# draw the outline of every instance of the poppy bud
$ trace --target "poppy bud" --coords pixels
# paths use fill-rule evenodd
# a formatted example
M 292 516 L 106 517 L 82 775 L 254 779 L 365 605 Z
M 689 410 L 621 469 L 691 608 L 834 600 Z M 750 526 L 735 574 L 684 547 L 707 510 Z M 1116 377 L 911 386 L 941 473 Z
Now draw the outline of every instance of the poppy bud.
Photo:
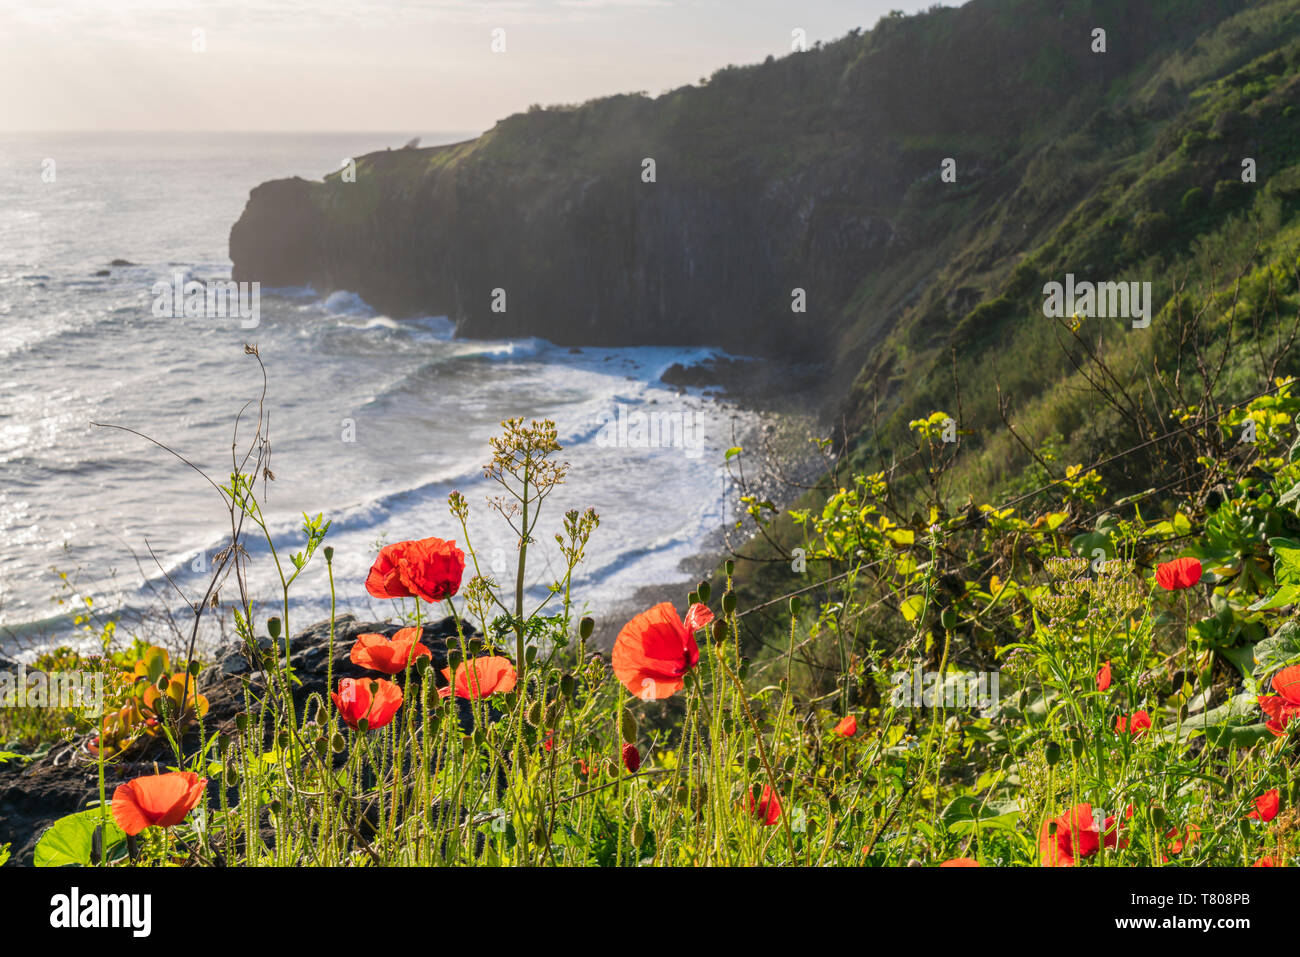
M 281 632 L 281 618 L 272 616 L 267 621 L 267 629 L 272 639 L 278 639 Z
M 448 652 L 448 663 L 450 670 L 454 673 L 463 661 L 463 654 L 458 650 L 452 650 Z
M 751 660 L 747 657 L 741 657 L 737 670 L 739 678 L 743 679 L 747 677 Z
M 623 710 L 620 719 L 620 730 L 622 738 L 624 742 L 634 742 L 636 738 L 638 728 L 637 723 L 633 715 L 628 710 Z
M 416 658 L 415 663 L 415 668 L 418 676 L 422 678 L 427 674 L 431 666 L 431 659 L 426 656 L 422 655 Z
M 277 746 L 280 750 L 284 750 L 288 748 L 290 740 L 290 734 L 286 731 L 280 731 L 276 737 L 276 742 Z
M 622 758 L 624 765 L 630 773 L 635 773 L 639 770 L 641 763 L 640 753 L 633 743 L 625 743 L 622 748 Z
M 314 741 L 314 749 L 319 759 L 323 761 L 329 752 L 329 743 L 323 736 Z
M 567 673 L 562 676 L 560 684 L 562 694 L 567 698 L 573 699 L 576 689 L 576 678 L 571 674 Z
M 525 652 L 525 660 L 527 664 L 532 664 L 535 662 L 538 652 L 537 646 L 529 646 Z
M 332 563 L 334 552 L 334 548 L 331 546 L 324 546 L 323 553 L 327 563 Z
M 714 621 L 712 625 L 712 635 L 715 642 L 720 643 L 724 641 L 726 637 L 726 628 L 724 619 L 719 618 Z
M 240 713 L 236 715 L 235 720 L 236 727 L 238 731 L 243 732 L 247 730 L 248 724 L 248 717 L 247 713 Z
M 230 739 L 228 735 L 223 732 L 218 734 L 217 741 L 217 748 L 218 754 L 224 754 L 230 743 Z
M 1084 751 L 1084 744 L 1083 740 L 1079 738 L 1076 738 L 1071 741 L 1071 752 L 1076 759 L 1081 757 Z
M 688 607 L 695 604 L 699 603 L 699 599 L 698 592 L 694 591 L 688 592 L 687 601 Z
M 959 617 L 955 609 L 951 608 L 945 608 L 941 614 L 941 624 L 946 631 L 953 631 L 957 626 L 959 621 Z
M 225 769 L 224 774 L 226 786 L 230 788 L 237 787 L 240 781 L 240 774 L 238 768 L 233 764 L 229 764 Z
M 331 741 L 331 747 L 334 753 L 342 753 L 346 746 L 346 741 L 344 735 L 339 732 L 335 732 Z
M 837 795 L 831 794 L 829 801 L 829 807 L 832 814 L 838 815 L 841 803 Z
M 1151 808 L 1151 818 L 1154 825 L 1158 828 L 1162 828 L 1166 819 L 1165 811 L 1162 807 L 1156 806 Z
M 785 771 L 790 772 L 794 770 L 797 765 L 797 759 L 795 755 L 790 755 L 784 760 L 783 767 Z
M 200 662 L 196 660 L 192 660 L 189 664 L 188 669 L 189 674 L 193 677 L 195 677 L 200 673 L 201 667 Z
M 533 831 L 533 843 L 540 845 L 544 845 L 548 843 L 548 837 L 546 829 L 544 825 L 538 824 Z
M 486 732 L 481 728 L 475 730 L 473 738 L 475 744 L 481 747 L 486 741 Z
M 688 789 L 684 786 L 679 786 L 676 790 L 674 796 L 676 803 L 681 806 L 686 806 L 688 799 Z
M 526 714 L 526 720 L 531 726 L 536 727 L 541 723 L 541 701 L 533 703 L 529 708 Z
M 645 830 L 642 823 L 638 822 L 633 825 L 631 832 L 631 838 L 634 846 L 639 847 L 645 842 Z
M 730 578 L 734 574 L 735 566 L 734 560 L 727 559 L 724 566 L 725 570 L 725 574 Z
M 802 604 L 801 600 L 799 596 L 792 596 L 789 601 L 789 607 L 791 615 L 797 617 L 800 612 Z
M 707 604 L 711 596 L 711 585 L 706 581 L 701 581 L 698 585 L 696 591 L 698 597 L 698 601 L 703 604 Z
M 554 728 L 558 722 L 560 716 L 562 712 L 562 700 L 556 699 L 546 708 L 545 715 L 545 725 L 549 728 Z
M 269 803 L 270 812 L 274 815 L 279 815 L 283 806 L 281 801 L 278 797 L 274 797 Z
M 1046 761 L 1049 767 L 1055 766 L 1059 762 L 1061 754 L 1060 745 L 1054 741 L 1049 741 L 1046 746 L 1045 753 Z
M 584 641 L 590 638 L 594 631 L 594 620 L 590 617 L 585 617 L 580 620 L 579 627 L 579 635 Z
M 734 592 L 728 591 L 723 595 L 722 602 L 722 607 L 725 614 L 729 615 L 733 613 L 737 606 L 737 597 Z
M 750 754 L 746 761 L 746 767 L 749 773 L 753 774 L 757 771 L 760 765 L 759 757 Z
M 505 702 L 508 708 L 513 709 L 517 703 L 519 699 L 518 693 L 513 690 L 505 693 Z

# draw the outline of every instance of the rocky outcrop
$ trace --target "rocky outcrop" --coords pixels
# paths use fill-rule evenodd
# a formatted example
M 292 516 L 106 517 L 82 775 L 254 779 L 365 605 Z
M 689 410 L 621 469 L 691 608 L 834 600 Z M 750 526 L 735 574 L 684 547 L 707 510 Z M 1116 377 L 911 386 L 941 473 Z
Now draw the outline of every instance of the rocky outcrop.
M 11 843 L 14 864 L 31 864 L 36 842 L 47 827 L 62 816 L 84 809 L 98 798 L 97 765 L 87 750 L 84 738 L 53 747 L 46 755 L 24 766 L 14 762 L 0 764 L 0 845 Z M 235 716 L 245 709 L 245 684 L 256 696 L 266 690 L 266 676 L 261 662 L 250 662 L 242 645 L 233 645 L 221 650 L 214 663 L 199 675 L 199 688 L 211 704 L 203 726 L 209 736 L 217 731 L 233 732 Z M 290 644 L 291 664 L 300 683 L 293 694 L 300 714 L 312 692 L 328 698 L 326 683 L 329 661 L 329 622 L 322 622 L 295 636 Z M 358 634 L 373 632 L 391 636 L 400 625 L 357 621 L 351 615 L 336 619 L 333 664 L 334 680 L 371 674 L 350 662 L 350 650 Z M 145 739 L 123 759 L 107 765 L 107 793 L 110 798 L 115 786 L 138 775 L 154 773 L 155 761 L 166 766 L 176 760 L 164 743 L 156 739 Z M 430 650 L 435 670 L 447 667 L 447 642 L 456 636 L 455 620 L 448 618 L 424 628 L 422 641 Z M 198 734 L 190 734 L 183 743 L 188 748 L 198 748 Z M 219 800 L 217 780 L 208 780 L 212 800 Z M 470 720 L 469 708 L 461 708 L 462 725 Z M 439 686 L 447 684 L 440 674 L 436 677 Z M 270 638 L 264 638 L 262 644 L 269 650 Z
M 319 293 L 350 289 L 390 316 L 449 315 L 465 337 L 540 336 L 564 345 L 704 344 L 742 353 L 857 365 L 925 285 L 952 261 L 973 275 L 1002 268 L 1091 188 L 1087 181 L 1065 182 L 1051 199 L 1009 216 L 1033 148 L 1052 143 L 1104 106 L 1116 86 L 1142 85 L 1147 65 L 1242 6 L 1241 0 L 1191 0 L 1175 9 L 1141 4 L 1107 4 L 1104 18 L 1086 5 L 1039 4 L 1008 0 L 974 0 L 914 17 L 885 17 L 873 30 L 750 67 L 725 67 L 706 82 L 657 96 L 627 95 L 511 116 L 474 141 L 426 149 L 394 149 L 367 155 L 321 182 L 280 180 L 257 187 L 229 239 L 234 278 L 276 286 L 312 284 Z M 1112 40 L 1104 56 L 1090 47 L 1099 18 Z M 993 233 L 962 251 L 976 228 Z

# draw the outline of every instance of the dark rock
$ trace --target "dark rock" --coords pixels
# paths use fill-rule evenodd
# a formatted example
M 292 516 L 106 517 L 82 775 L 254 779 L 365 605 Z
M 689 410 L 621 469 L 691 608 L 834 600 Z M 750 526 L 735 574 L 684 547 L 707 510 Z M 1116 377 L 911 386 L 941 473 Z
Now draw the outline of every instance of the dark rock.
M 86 749 L 85 738 L 54 746 L 45 756 L 23 765 L 15 761 L 0 764 L 0 845 L 10 843 L 15 864 L 31 864 L 36 842 L 47 827 L 59 818 L 85 808 L 98 797 L 97 765 Z M 203 723 L 207 737 L 218 731 L 234 732 L 235 716 L 245 710 L 245 683 L 255 695 L 266 691 L 266 674 L 261 664 L 251 664 L 242 646 L 234 645 L 219 649 L 213 663 L 199 674 L 199 689 L 211 705 Z M 294 697 L 300 721 L 309 695 L 316 693 L 329 700 L 326 682 L 330 660 L 330 629 L 328 620 L 302 631 L 290 641 L 291 666 L 301 684 L 295 688 Z M 163 739 L 143 739 L 123 758 L 106 766 L 106 799 L 117 785 L 140 775 L 154 773 L 154 762 L 174 765 L 174 757 Z M 350 615 L 335 619 L 333 670 L 335 686 L 340 678 L 374 675 L 350 662 L 350 651 L 358 635 L 370 632 L 391 636 L 402 625 L 358 621 Z M 456 647 L 456 621 L 449 617 L 424 627 L 422 641 L 430 650 L 435 671 L 447 667 L 448 643 Z M 472 727 L 472 713 L 467 701 L 458 701 L 458 712 L 463 729 Z M 196 729 L 181 741 L 189 754 L 198 749 L 201 742 Z M 208 789 L 214 801 L 219 799 L 219 782 L 210 779 Z M 465 624 L 467 639 L 480 637 Z M 435 680 L 440 687 L 447 683 L 439 672 Z M 0 668 L 16 667 L 0 658 Z M 267 651 L 271 648 L 270 638 L 263 638 Z
M 96 277 L 106 277 L 111 276 L 111 270 L 107 269 L 102 269 L 96 271 L 93 275 Z
M 112 267 L 125 267 L 136 266 L 137 264 L 128 260 L 119 258 L 115 258 L 108 264 Z

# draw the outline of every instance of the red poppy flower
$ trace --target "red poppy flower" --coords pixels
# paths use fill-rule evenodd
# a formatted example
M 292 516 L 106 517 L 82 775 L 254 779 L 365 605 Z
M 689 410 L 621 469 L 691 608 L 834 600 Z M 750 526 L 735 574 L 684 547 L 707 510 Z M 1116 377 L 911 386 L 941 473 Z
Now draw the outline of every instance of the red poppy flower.
M 938 866 L 943 867 L 977 867 L 981 866 L 975 859 L 964 857 L 956 857 L 943 862 Z
M 1186 847 L 1190 847 L 1199 836 L 1200 828 L 1196 825 L 1188 824 L 1185 829 L 1184 836 L 1180 837 L 1178 827 L 1172 828 L 1165 836 L 1169 842 L 1167 846 L 1170 853 L 1179 854 Z
M 1094 821 L 1091 804 L 1081 803 L 1056 819 L 1043 822 L 1038 843 L 1043 866 L 1074 866 L 1078 861 L 1096 854 L 1101 846 L 1112 848 L 1127 846 L 1127 840 L 1119 840 L 1115 817 L 1107 817 L 1100 830 Z
M 375 633 L 368 633 L 359 635 L 351 651 L 350 660 L 358 666 L 390 675 L 400 674 L 415 658 L 424 657 L 432 658 L 431 650 L 418 641 L 422 630 L 412 627 L 398 630 L 391 638 Z
M 465 557 L 454 541 L 446 541 L 436 537 L 419 540 L 398 542 L 383 548 L 371 568 L 366 581 L 366 590 L 373 596 L 379 598 L 417 597 L 428 602 L 435 602 L 456 594 L 460 586 L 465 567 Z
M 111 811 L 114 819 L 126 834 L 134 836 L 150 826 L 170 827 L 180 823 L 202 798 L 207 781 L 192 772 L 172 772 L 136 778 L 115 788 L 111 804 Z
M 1143 710 L 1135 712 L 1131 717 L 1121 715 L 1117 717 L 1115 729 L 1117 733 L 1127 732 L 1135 737 L 1140 736 L 1153 726 L 1148 712 Z
M 1096 679 L 1097 683 L 1097 690 L 1104 693 L 1111 685 L 1112 678 L 1110 662 L 1108 660 L 1099 671 Z
M 635 745 L 630 743 L 625 743 L 622 747 L 622 756 L 623 762 L 629 772 L 635 773 L 639 770 L 641 763 L 641 757 L 639 752 Z
M 1300 665 L 1293 665 L 1279 671 L 1272 679 L 1272 687 L 1279 694 L 1260 696 L 1256 700 L 1270 720 L 1265 725 L 1275 736 L 1284 736 L 1290 720 L 1300 712 Z
M 1182 557 L 1159 565 L 1156 570 L 1156 580 L 1160 587 L 1170 591 L 1186 589 L 1194 585 L 1200 580 L 1202 573 L 1202 565 L 1197 559 L 1189 557 Z
M 553 750 L 554 746 L 554 737 L 555 733 L 554 730 L 548 730 L 542 743 L 545 750 L 549 752 Z
M 700 653 L 693 634 L 713 621 L 713 613 L 705 606 L 699 603 L 690 606 L 684 623 L 671 603 L 663 602 L 636 616 L 623 627 L 616 640 L 612 654 L 612 665 L 615 675 L 632 693 L 647 701 L 668 697 L 684 686 L 684 674 L 698 664 Z
M 777 823 L 781 815 L 781 807 L 779 796 L 773 791 L 769 785 L 764 785 L 756 805 L 752 791 L 747 792 L 745 806 L 746 810 L 764 826 L 771 826 Z
M 355 730 L 363 718 L 367 721 L 367 730 L 377 730 L 387 725 L 402 705 L 403 701 L 402 691 L 398 685 L 383 679 L 364 678 L 360 679 L 345 678 L 340 680 L 338 691 L 330 695 L 345 723 Z M 372 686 L 377 686 L 377 690 L 372 690 Z
M 439 694 L 445 698 L 452 694 L 452 688 L 457 698 L 482 699 L 497 693 L 507 693 L 515 688 L 517 677 L 515 668 L 507 658 L 493 655 L 471 659 L 471 667 L 458 667 L 454 679 L 449 668 L 441 669 L 449 684 L 439 689 Z
M 1274 858 L 1269 855 L 1265 855 L 1252 865 L 1254 867 L 1273 867 L 1278 866 Z
M 1270 789 L 1255 799 L 1255 810 L 1248 814 L 1246 818 L 1259 820 L 1265 823 L 1272 821 L 1278 813 L 1280 806 L 1280 797 L 1278 789 Z
M 857 728 L 856 716 L 850 715 L 842 719 L 833 729 L 833 733 L 842 737 L 850 737 L 856 734 Z

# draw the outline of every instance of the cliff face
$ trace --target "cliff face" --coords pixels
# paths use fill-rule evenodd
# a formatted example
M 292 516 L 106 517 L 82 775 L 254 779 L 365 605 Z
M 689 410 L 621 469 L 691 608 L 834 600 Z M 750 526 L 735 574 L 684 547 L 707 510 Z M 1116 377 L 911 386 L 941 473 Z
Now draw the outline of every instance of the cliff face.
M 536 335 L 564 344 L 713 344 L 744 353 L 827 360 L 847 383 L 939 271 L 960 262 L 947 306 L 964 310 L 980 300 L 985 277 L 1035 244 L 1094 186 L 1102 171 L 1063 172 L 1052 192 L 1027 198 L 1019 187 L 1042 144 L 1090 118 L 1116 91 L 1145 83 L 1157 62 L 1244 6 L 1242 1 L 1043 3 L 1038 0 L 975 0 L 963 7 L 880 21 L 874 30 L 748 68 L 725 67 L 703 86 L 683 88 L 653 99 L 634 94 L 512 116 L 475 141 L 437 148 L 386 151 L 358 158 L 356 182 L 284 180 L 258 186 L 229 238 L 235 279 L 351 290 L 390 315 L 447 314 L 459 323 L 459 334 L 477 337 Z M 1107 28 L 1107 52 L 1093 53 L 1092 29 Z M 940 176 L 945 157 L 955 159 L 955 183 Z M 803 290 L 807 311 L 797 311 L 797 290 Z

